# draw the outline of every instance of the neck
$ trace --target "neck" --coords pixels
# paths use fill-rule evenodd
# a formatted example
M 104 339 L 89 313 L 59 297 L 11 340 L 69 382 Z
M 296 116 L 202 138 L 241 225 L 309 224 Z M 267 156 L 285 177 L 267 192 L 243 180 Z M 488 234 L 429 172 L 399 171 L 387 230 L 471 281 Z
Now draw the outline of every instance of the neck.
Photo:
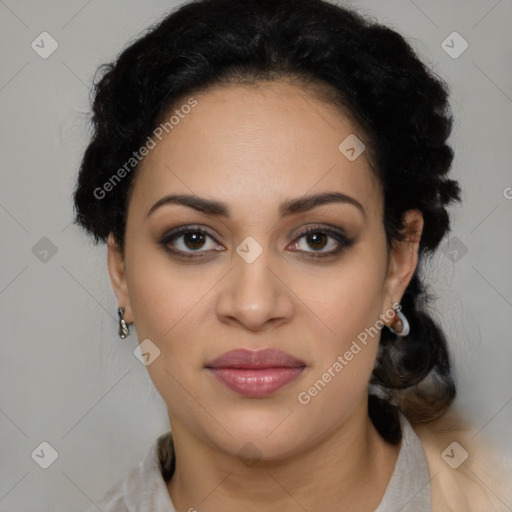
M 331 512 L 347 509 L 353 512 L 374 510 L 380 502 L 391 477 L 400 447 L 388 444 L 379 435 L 368 416 L 366 408 L 361 408 L 346 422 L 330 434 L 308 449 L 283 460 L 259 460 L 255 465 L 248 467 L 241 463 L 237 456 L 215 448 L 194 436 L 177 419 L 171 419 L 172 430 L 176 456 L 176 470 L 167 487 L 175 508 L 180 511 L 192 510 L 214 512 L 237 509 L 249 511 L 289 512 L 301 510 L 319 510 Z

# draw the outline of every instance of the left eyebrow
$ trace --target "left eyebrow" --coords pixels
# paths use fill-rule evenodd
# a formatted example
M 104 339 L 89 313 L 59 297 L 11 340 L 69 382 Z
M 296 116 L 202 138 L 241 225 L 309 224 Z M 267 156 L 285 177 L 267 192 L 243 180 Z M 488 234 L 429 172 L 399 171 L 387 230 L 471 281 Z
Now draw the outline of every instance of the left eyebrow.
M 366 217 L 366 213 L 364 208 L 361 203 L 351 196 L 337 192 L 328 192 L 314 195 L 308 195 L 283 202 L 280 206 L 279 211 L 281 216 L 285 216 L 297 213 L 308 211 L 314 208 L 325 204 L 336 203 L 340 203 L 351 204 L 360 210 L 364 217 Z
M 351 196 L 338 192 L 327 192 L 314 195 L 308 195 L 288 200 L 282 203 L 279 208 L 279 212 L 282 217 L 304 212 L 325 204 L 338 203 L 351 204 L 360 210 L 365 218 L 367 213 L 361 203 Z M 206 214 L 225 217 L 229 218 L 231 215 L 229 207 L 225 203 L 200 197 L 195 195 L 183 194 L 171 194 L 163 197 L 154 204 L 147 213 L 146 217 L 150 216 L 155 210 L 165 205 L 172 204 L 180 204 L 189 207 Z

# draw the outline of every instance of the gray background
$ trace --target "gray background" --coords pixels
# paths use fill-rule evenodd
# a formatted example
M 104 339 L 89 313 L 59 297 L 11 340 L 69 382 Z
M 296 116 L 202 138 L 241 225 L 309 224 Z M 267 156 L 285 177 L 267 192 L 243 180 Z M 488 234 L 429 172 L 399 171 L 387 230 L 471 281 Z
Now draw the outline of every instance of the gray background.
M 0 256 L 0 509 L 12 511 L 78 511 L 86 508 L 143 456 L 155 437 L 169 428 L 165 406 L 133 352 L 136 345 L 135 335 L 122 342 L 116 335 L 115 299 L 107 275 L 105 246 L 96 247 L 72 223 L 71 196 L 80 159 L 88 141 L 89 86 L 97 65 L 112 60 L 128 41 L 178 3 L 165 1 L 79 0 L 70 1 L 0 0 L 0 38 L 3 57 L 0 72 L 1 151 L 0 200 L 1 249 Z M 463 205 L 452 208 L 453 237 L 431 261 L 424 274 L 437 298 L 431 311 L 442 324 L 450 340 L 459 387 L 458 404 L 480 430 L 479 435 L 493 442 L 505 460 L 511 460 L 512 388 L 512 272 L 512 172 L 512 92 L 511 53 L 512 0 L 451 1 L 367 0 L 350 3 L 404 34 L 428 64 L 451 85 L 451 100 L 456 123 L 451 140 L 456 156 L 452 172 L 464 188 Z M 49 32 L 60 46 L 51 56 L 44 60 L 30 46 L 43 30 Z M 45 440 L 58 452 L 58 459 L 47 469 L 42 469 L 30 455 Z M 455 30 L 470 44 L 459 58 L 450 57 L 440 44 Z

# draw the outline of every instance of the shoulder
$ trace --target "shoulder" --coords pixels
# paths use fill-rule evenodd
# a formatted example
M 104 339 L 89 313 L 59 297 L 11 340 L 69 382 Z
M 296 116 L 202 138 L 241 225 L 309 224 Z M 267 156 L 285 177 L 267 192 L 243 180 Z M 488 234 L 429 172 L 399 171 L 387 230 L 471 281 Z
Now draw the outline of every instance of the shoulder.
M 508 512 L 512 506 L 512 470 L 501 461 L 495 448 L 485 441 L 476 428 L 460 414 L 452 410 L 438 419 L 428 423 L 412 425 L 424 448 L 430 470 L 433 512 Z
M 164 476 L 171 474 L 174 468 L 174 452 L 171 433 L 169 431 L 159 436 L 150 446 L 141 460 L 130 468 L 87 512 L 96 512 L 100 509 L 104 512 L 132 512 L 137 511 L 168 512 L 175 511 L 168 493 Z
M 142 462 L 134 465 L 117 480 L 100 498 L 96 500 L 94 505 L 89 508 L 86 512 L 97 512 L 98 509 L 104 512 L 127 512 L 134 510 L 132 500 L 134 493 L 140 492 L 139 485 Z

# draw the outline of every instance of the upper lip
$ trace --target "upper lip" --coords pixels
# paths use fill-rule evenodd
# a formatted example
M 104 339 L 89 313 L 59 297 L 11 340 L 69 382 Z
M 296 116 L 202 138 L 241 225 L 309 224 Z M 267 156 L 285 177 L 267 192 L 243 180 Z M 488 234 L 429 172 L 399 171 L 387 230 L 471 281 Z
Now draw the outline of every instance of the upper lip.
M 261 349 L 256 351 L 247 349 L 237 349 L 225 353 L 204 365 L 208 368 L 230 368 L 253 369 L 283 367 L 302 367 L 306 366 L 304 362 L 285 352 L 274 349 Z

